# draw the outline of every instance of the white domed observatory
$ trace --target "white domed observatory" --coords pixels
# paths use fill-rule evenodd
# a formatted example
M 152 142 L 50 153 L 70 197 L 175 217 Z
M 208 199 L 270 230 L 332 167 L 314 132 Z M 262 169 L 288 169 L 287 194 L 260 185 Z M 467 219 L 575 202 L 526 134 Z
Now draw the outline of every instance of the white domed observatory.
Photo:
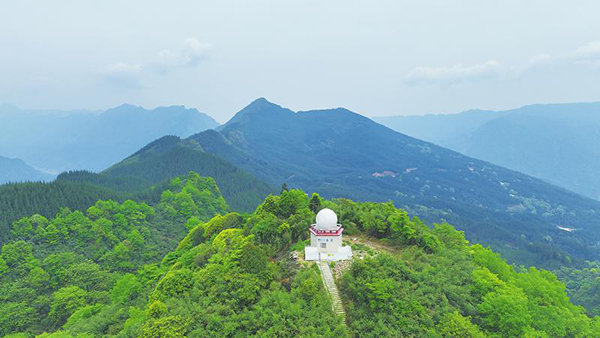
M 342 237 L 343 227 L 338 223 L 337 215 L 330 209 L 325 208 L 318 212 L 316 219 L 316 224 L 311 225 L 309 229 L 311 233 L 311 245 L 305 248 L 305 260 L 326 260 L 330 261 L 347 260 L 352 259 L 352 252 L 350 246 L 342 246 Z

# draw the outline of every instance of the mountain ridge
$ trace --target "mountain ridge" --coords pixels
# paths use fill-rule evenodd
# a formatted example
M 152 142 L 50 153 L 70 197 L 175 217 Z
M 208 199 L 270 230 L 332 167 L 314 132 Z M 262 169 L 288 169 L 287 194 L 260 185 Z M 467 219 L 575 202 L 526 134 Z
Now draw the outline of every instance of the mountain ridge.
M 130 156 L 103 171 L 99 175 L 106 176 L 117 179 L 133 178 L 147 182 L 149 186 L 176 177 L 186 175 L 191 171 L 197 172 L 204 176 L 209 176 L 214 179 L 228 202 L 235 210 L 248 211 L 255 208 L 265 196 L 276 191 L 273 187 L 241 168 L 203 149 L 199 144 L 192 140 L 170 135 L 161 137 L 145 146 Z
M 594 199 L 600 199 L 600 181 L 594 171 L 600 164 L 600 152 L 596 145 L 600 143 L 600 136 L 597 131 L 600 127 L 600 102 L 581 102 L 579 103 L 547 104 L 530 105 L 511 110 L 495 112 L 481 112 L 475 115 L 464 113 L 454 115 L 406 118 L 402 117 L 378 120 L 398 131 L 405 132 L 476 158 L 491 162 L 536 177 Z M 451 134 L 445 133 L 434 134 L 443 125 L 455 131 Z M 465 128 L 469 123 L 473 127 Z
M 473 158 L 468 157 L 454 151 L 396 132 L 361 115 L 342 108 L 292 113 L 288 109 L 272 104 L 262 106 L 271 111 L 245 116 L 252 117 L 242 121 L 236 119 L 226 123 L 217 131 L 202 132 L 189 137 L 208 151 L 224 158 L 274 185 L 284 182 L 291 186 L 317 192 L 327 197 L 346 197 L 351 199 L 381 201 L 392 200 L 412 213 L 429 221 L 449 220 L 462 230 L 466 230 L 470 239 L 494 245 L 511 259 L 512 250 L 521 251 L 551 250 L 560 247 L 579 257 L 598 257 L 589 250 L 593 244 L 576 233 L 568 234 L 558 227 L 585 227 L 596 239 L 600 223 L 593 210 L 600 212 L 599 203 L 538 179 Z M 544 236 L 551 236 L 556 243 L 545 242 Z M 563 208 L 576 215 L 568 218 Z M 276 114 L 283 111 L 287 114 Z
M 36 167 L 56 173 L 71 170 L 85 170 L 100 171 L 135 152 L 148 143 L 162 136 L 171 134 L 186 137 L 203 130 L 214 128 L 219 125 L 212 117 L 195 109 L 182 106 L 159 107 L 149 110 L 139 106 L 124 104 L 102 112 L 88 111 L 30 110 L 4 111 L 0 110 L 0 153 L 6 156 L 21 158 Z
M 21 182 L 28 181 L 47 181 L 52 180 L 54 176 L 40 171 L 28 165 L 27 163 L 20 159 L 0 156 L 0 184 Z

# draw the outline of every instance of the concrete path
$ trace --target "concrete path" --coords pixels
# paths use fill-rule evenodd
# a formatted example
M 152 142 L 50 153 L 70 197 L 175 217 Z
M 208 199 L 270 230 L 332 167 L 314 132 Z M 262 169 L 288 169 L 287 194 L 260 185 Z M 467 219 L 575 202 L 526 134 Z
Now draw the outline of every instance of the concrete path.
M 318 265 L 321 272 L 321 276 L 325 287 L 329 294 L 331 298 L 334 312 L 339 315 L 345 320 L 345 311 L 343 307 L 340 295 L 334 280 L 333 275 L 328 262 L 324 261 L 318 261 Z

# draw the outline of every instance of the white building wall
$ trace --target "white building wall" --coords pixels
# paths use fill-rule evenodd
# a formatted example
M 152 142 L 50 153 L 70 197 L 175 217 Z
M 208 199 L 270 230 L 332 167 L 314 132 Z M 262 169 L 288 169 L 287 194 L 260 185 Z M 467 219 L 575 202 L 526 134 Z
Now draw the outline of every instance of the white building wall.
M 328 252 L 333 253 L 338 252 L 339 248 L 342 247 L 342 235 L 334 236 L 318 236 L 311 233 L 311 247 L 317 248 L 319 252 L 327 253 Z M 321 246 L 325 243 L 325 247 Z
M 318 246 L 317 236 L 315 236 L 311 231 L 311 245 L 309 246 L 317 248 L 319 245 Z

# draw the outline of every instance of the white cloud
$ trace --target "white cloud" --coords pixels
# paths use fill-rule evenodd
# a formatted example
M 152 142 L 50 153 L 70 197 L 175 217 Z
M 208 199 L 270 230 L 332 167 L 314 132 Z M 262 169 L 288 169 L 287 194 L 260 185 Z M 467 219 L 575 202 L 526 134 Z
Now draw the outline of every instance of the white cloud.
M 197 67 L 207 57 L 207 53 L 211 46 L 210 44 L 200 42 L 197 38 L 191 37 L 183 41 L 179 50 L 174 52 L 168 49 L 158 52 L 154 60 L 146 63 L 134 63 L 118 62 L 107 66 L 101 71 L 103 80 L 129 88 L 138 88 L 142 87 L 142 79 L 145 75 L 152 74 L 156 74 L 163 75 L 179 69 Z
M 419 67 L 414 69 L 407 77 L 407 83 L 412 85 L 423 84 L 432 84 L 455 85 L 463 83 L 467 83 L 478 82 L 491 79 L 501 78 L 504 68 L 499 62 L 492 60 L 483 63 L 470 66 L 465 66 L 458 64 L 448 67 Z
M 470 66 L 464 66 L 460 64 L 447 67 L 417 67 L 409 73 L 406 79 L 406 83 L 410 85 L 431 84 L 453 86 L 465 83 L 474 83 L 489 80 L 501 80 L 517 78 L 528 72 L 538 70 L 547 71 L 552 68 L 557 67 L 567 67 L 582 66 L 594 69 L 600 69 L 600 41 L 594 41 L 580 47 L 573 51 L 556 55 L 542 53 L 531 57 L 527 62 L 517 65 L 509 66 L 505 66 L 496 61 L 492 60 L 483 63 Z
M 141 87 L 141 80 L 140 78 L 143 66 L 139 64 L 130 64 L 122 62 L 118 62 L 107 66 L 102 72 L 103 76 L 103 79 L 112 83 L 124 86 L 125 87 L 136 88 Z
M 541 67 L 553 64 L 557 61 L 556 57 L 546 53 L 542 53 L 534 56 L 530 58 L 529 62 L 526 66 L 526 68 L 530 68 Z
M 193 37 L 184 40 L 184 47 L 182 51 L 182 60 L 184 65 L 189 66 L 196 66 L 202 61 L 206 58 L 207 51 L 212 47 L 210 44 L 201 42 L 197 39 Z
M 180 50 L 176 52 L 166 49 L 159 52 L 155 62 L 148 66 L 161 75 L 178 69 L 198 66 L 207 56 L 207 51 L 211 48 L 210 44 L 200 42 L 197 38 L 193 37 L 184 40 L 183 45 Z
M 594 41 L 596 42 L 591 42 L 585 45 L 578 48 L 574 53 L 574 54 L 577 58 L 584 59 L 600 59 L 600 41 Z
M 572 54 L 572 58 L 574 59 L 576 64 L 581 65 L 588 66 L 596 69 L 600 69 L 600 41 L 594 41 L 580 47 Z
M 600 68 L 600 41 L 595 41 L 579 47 L 573 51 L 555 55 L 545 54 L 540 54 L 532 57 L 527 65 L 521 68 L 525 71 L 547 67 L 554 67 L 558 66 L 563 67 L 584 66 L 594 68 Z

